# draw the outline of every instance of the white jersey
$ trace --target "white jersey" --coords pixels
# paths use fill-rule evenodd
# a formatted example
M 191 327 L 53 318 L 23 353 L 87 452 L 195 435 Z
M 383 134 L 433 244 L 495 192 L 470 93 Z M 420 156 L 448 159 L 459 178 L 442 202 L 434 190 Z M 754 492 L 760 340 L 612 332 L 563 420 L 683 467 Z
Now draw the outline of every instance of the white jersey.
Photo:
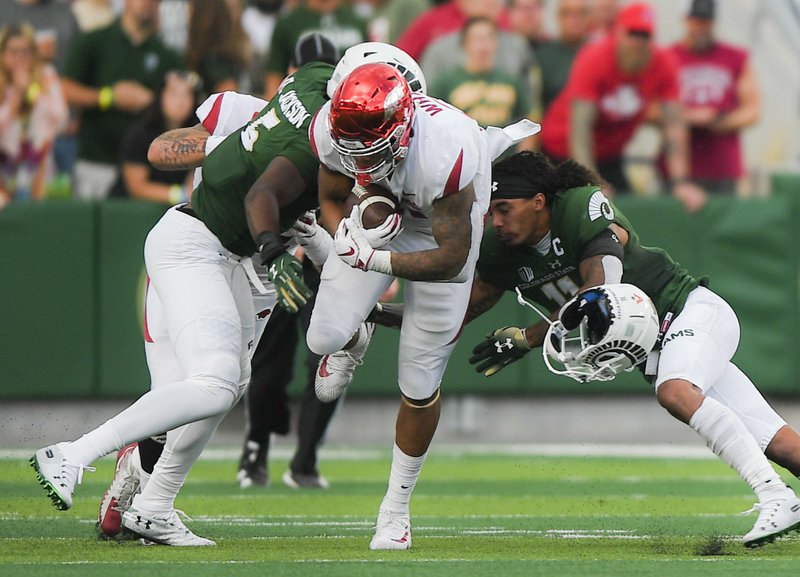
M 249 95 L 228 91 L 228 92 L 213 94 L 206 99 L 196 110 L 196 116 L 211 136 L 226 136 L 239 129 L 252 119 L 267 105 L 268 101 Z
M 415 93 L 413 97 L 415 110 L 408 155 L 395 169 L 389 178 L 379 183 L 395 194 L 404 208 L 404 224 L 418 229 L 426 227 L 429 231 L 434 202 L 462 189 L 475 179 L 477 175 L 490 175 L 491 163 L 483 130 L 477 123 L 462 112 L 441 100 Z M 333 147 L 327 127 L 330 105 L 329 101 L 319 111 L 312 122 L 310 132 L 312 147 L 322 163 L 332 170 L 347 174 L 338 154 Z M 484 213 L 488 208 L 490 190 L 484 186 L 480 191 L 476 189 L 479 204 Z
M 210 135 L 206 142 L 205 149 L 206 156 L 211 153 L 224 138 L 242 127 L 256 116 L 269 102 L 250 95 L 229 91 L 227 92 L 212 94 L 198 107 L 195 113 L 197 118 Z M 202 180 L 202 171 L 199 166 L 195 171 L 193 178 L 193 186 L 196 187 Z

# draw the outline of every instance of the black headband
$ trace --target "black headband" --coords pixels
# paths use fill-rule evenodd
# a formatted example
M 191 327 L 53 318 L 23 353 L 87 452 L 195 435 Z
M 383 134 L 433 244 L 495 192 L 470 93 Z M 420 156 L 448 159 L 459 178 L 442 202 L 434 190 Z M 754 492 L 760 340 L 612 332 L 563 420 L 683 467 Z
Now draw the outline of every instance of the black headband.
M 492 181 L 491 200 L 502 199 L 531 198 L 535 196 L 536 192 L 530 181 L 527 177 L 519 175 L 508 175 Z

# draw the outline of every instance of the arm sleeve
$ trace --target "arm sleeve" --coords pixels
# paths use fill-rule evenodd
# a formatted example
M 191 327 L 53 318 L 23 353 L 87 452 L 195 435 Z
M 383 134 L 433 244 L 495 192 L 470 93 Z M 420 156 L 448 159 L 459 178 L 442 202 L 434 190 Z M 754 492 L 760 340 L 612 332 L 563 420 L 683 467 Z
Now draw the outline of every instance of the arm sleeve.
M 196 115 L 198 119 L 211 136 L 226 136 L 239 129 L 252 119 L 269 103 L 265 100 L 249 95 L 229 91 L 222 93 L 212 94 L 197 108 Z
M 441 140 L 437 139 L 432 142 L 428 152 L 423 151 L 421 155 L 422 169 L 419 173 L 426 175 L 423 181 L 424 195 L 432 200 L 443 198 L 458 192 L 475 179 L 478 169 L 480 157 L 478 149 L 472 139 L 461 137 L 461 133 L 454 130 L 446 134 L 447 138 Z

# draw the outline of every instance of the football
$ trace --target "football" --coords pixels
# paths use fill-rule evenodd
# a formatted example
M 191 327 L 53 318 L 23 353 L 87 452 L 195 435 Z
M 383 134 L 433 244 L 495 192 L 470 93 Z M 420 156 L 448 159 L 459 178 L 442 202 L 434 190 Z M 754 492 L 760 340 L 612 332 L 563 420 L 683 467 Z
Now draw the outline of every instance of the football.
M 371 184 L 364 187 L 356 185 L 345 201 L 344 210 L 344 215 L 349 216 L 354 205 L 359 205 L 362 228 L 371 229 L 381 225 L 388 216 L 399 211 L 399 204 L 397 198 L 389 191 L 377 185 Z

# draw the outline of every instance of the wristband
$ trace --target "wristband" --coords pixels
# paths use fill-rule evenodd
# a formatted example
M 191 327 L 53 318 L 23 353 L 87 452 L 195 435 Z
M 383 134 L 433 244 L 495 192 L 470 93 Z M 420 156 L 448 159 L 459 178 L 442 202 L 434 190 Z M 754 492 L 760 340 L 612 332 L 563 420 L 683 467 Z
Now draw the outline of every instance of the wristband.
M 37 82 L 32 82 L 28 87 L 25 97 L 28 104 L 31 105 L 35 104 L 40 95 L 42 90 L 41 85 Z
M 188 195 L 186 195 L 182 186 L 177 184 L 169 186 L 168 194 L 168 198 L 170 203 L 173 205 L 188 201 Z
M 256 236 L 256 243 L 262 260 L 260 264 L 265 265 L 271 264 L 273 260 L 283 253 L 286 249 L 283 239 L 277 234 L 271 231 L 265 231 Z
M 105 86 L 100 89 L 98 96 L 98 106 L 101 111 L 105 111 L 111 108 L 113 104 L 114 100 L 114 95 L 112 86 Z
M 388 275 L 392 275 L 391 256 L 391 252 L 387 250 L 375 250 L 368 268 L 375 271 Z

